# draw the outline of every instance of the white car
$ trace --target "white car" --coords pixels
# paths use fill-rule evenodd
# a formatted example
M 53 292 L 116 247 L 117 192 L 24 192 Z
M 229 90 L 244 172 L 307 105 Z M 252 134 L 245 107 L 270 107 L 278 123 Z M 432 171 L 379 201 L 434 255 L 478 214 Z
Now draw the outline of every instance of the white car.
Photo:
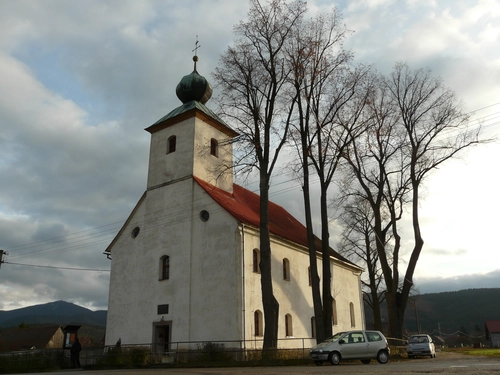
M 333 365 L 337 365 L 342 359 L 359 359 L 362 363 L 366 364 L 370 363 L 371 359 L 376 359 L 379 363 L 384 364 L 388 362 L 390 351 L 387 341 L 383 334 L 378 331 L 355 330 L 357 331 L 340 332 L 322 342 L 310 349 L 310 358 L 318 365 L 322 365 L 324 361 L 329 361 Z
M 435 345 L 432 339 L 429 335 L 425 334 L 414 335 L 410 336 L 408 343 L 407 350 L 408 358 L 413 358 L 416 356 L 429 356 L 432 358 L 436 358 Z

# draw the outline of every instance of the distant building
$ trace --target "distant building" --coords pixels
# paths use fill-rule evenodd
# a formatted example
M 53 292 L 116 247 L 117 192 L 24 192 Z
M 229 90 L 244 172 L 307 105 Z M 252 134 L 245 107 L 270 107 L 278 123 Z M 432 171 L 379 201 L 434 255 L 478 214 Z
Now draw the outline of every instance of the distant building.
M 500 320 L 489 320 L 485 322 L 485 338 L 489 343 L 491 347 L 500 347 Z
M 233 159 L 232 140 L 237 134 L 205 105 L 211 94 L 211 88 L 206 79 L 197 73 L 196 69 L 180 81 L 176 92 L 183 104 L 146 129 L 151 135 L 151 141 L 147 189 L 118 233 L 104 253 L 112 259 L 106 332 L 106 345 L 114 345 L 121 338 L 121 344 L 156 343 L 158 351 L 169 351 L 171 342 L 216 341 L 233 341 L 235 346 L 244 341 L 249 345 L 259 346 L 263 337 L 264 326 L 259 263 L 259 195 L 233 183 L 231 167 Z M 306 338 L 305 346 L 314 343 L 314 318 L 305 227 L 282 207 L 270 202 L 270 226 L 272 246 L 272 268 L 274 293 L 279 303 L 279 338 Z M 332 270 L 333 320 L 334 331 L 365 328 L 360 279 L 362 269 L 330 249 L 330 266 Z M 297 341 L 280 341 L 280 347 L 297 346 Z M 318 251 L 319 270 L 322 258 Z M 317 250 L 321 248 L 317 239 Z
M 54 348 L 59 349 L 63 348 L 64 334 L 60 326 L 54 326 L 31 327 L 23 328 L 11 328 L 0 332 L 0 351 L 4 352 L 41 349 L 50 349 Z

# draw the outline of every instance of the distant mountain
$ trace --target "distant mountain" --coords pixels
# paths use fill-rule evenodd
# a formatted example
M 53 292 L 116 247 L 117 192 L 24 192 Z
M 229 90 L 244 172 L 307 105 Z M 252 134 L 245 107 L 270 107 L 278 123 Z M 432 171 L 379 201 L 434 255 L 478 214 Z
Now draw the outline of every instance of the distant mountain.
M 442 333 L 452 333 L 458 330 L 470 333 L 479 329 L 484 332 L 484 325 L 486 320 L 500 320 L 500 311 L 499 307 L 500 295 L 500 288 L 488 288 L 486 289 L 471 289 L 449 292 L 426 294 L 419 295 L 414 297 L 416 304 L 412 301 L 409 302 L 405 316 L 406 325 L 409 329 L 416 328 L 417 317 L 422 330 L 431 331 L 440 327 Z
M 103 310 L 97 311 L 92 311 L 86 308 L 70 303 L 63 301 L 57 301 L 44 304 L 31 306 L 23 308 L 7 311 L 0 311 L 0 328 L 16 326 L 23 323 L 31 325 L 44 324 L 50 324 L 65 325 L 72 324 L 79 325 L 105 327 L 106 323 L 107 311 Z
M 440 329 L 442 333 L 447 334 L 454 333 L 459 330 L 466 334 L 476 335 L 484 331 L 485 320 L 500 320 L 500 310 L 498 306 L 500 299 L 500 288 L 485 288 L 483 289 L 471 289 L 449 292 L 423 294 L 411 297 L 406 308 L 404 326 L 405 330 L 410 333 L 417 332 L 417 319 L 420 326 L 420 331 L 429 333 Z M 365 305 L 365 311 L 367 326 L 372 328 L 373 316 L 369 307 Z M 384 303 L 382 314 L 383 318 L 387 316 L 386 307 Z M 385 325 L 388 319 L 384 319 Z
M 422 294 L 411 298 L 406 309 L 404 326 L 406 331 L 411 333 L 417 331 L 417 317 L 422 332 L 431 332 L 440 328 L 443 333 L 453 333 L 459 330 L 471 334 L 477 331 L 484 331 L 484 324 L 486 320 L 500 320 L 500 310 L 497 305 L 500 300 L 500 288 L 490 288 L 486 289 L 470 289 L 458 291 L 427 294 Z M 9 311 L 0 311 L 0 329 L 19 325 L 23 323 L 30 325 L 47 324 L 67 325 L 71 324 L 106 328 L 107 310 L 93 311 L 66 301 L 57 301 L 45 304 L 32 306 Z M 365 313 L 367 328 L 371 328 L 373 320 L 372 313 L 369 307 L 365 305 Z M 387 318 L 387 312 L 384 304 L 382 315 Z M 384 319 L 384 324 L 387 324 L 387 319 Z

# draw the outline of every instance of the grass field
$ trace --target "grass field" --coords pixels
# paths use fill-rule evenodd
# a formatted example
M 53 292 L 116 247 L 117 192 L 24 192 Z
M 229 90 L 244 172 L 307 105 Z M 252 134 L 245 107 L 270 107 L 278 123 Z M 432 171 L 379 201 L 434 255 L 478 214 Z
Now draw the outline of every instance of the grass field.
M 451 348 L 449 349 L 443 349 L 446 351 L 460 353 L 467 355 L 482 356 L 490 357 L 495 358 L 500 358 L 500 348 L 480 348 L 476 349 L 470 348 Z

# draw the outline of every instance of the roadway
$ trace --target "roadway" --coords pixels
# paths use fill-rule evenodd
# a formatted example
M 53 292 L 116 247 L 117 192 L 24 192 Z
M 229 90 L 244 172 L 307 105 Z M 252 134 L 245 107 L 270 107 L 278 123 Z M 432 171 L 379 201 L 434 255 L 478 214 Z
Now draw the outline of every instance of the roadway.
M 391 359 L 388 364 L 382 365 L 373 360 L 369 365 L 364 365 L 357 361 L 342 363 L 336 366 L 326 364 L 322 366 L 311 365 L 305 366 L 244 367 L 220 368 L 181 368 L 143 369 L 117 370 L 98 370 L 94 371 L 76 370 L 64 370 L 52 372 L 52 374 L 63 375 L 74 375 L 79 372 L 91 375 L 180 375 L 251 375 L 255 374 L 264 375 L 310 375 L 355 374 L 396 374 L 400 375 L 425 374 L 466 374 L 483 375 L 500 374 L 500 359 L 470 356 L 454 353 L 438 353 L 436 358 L 419 358 L 410 360 L 404 359 Z M 29 374 L 31 375 L 48 375 L 45 373 Z

